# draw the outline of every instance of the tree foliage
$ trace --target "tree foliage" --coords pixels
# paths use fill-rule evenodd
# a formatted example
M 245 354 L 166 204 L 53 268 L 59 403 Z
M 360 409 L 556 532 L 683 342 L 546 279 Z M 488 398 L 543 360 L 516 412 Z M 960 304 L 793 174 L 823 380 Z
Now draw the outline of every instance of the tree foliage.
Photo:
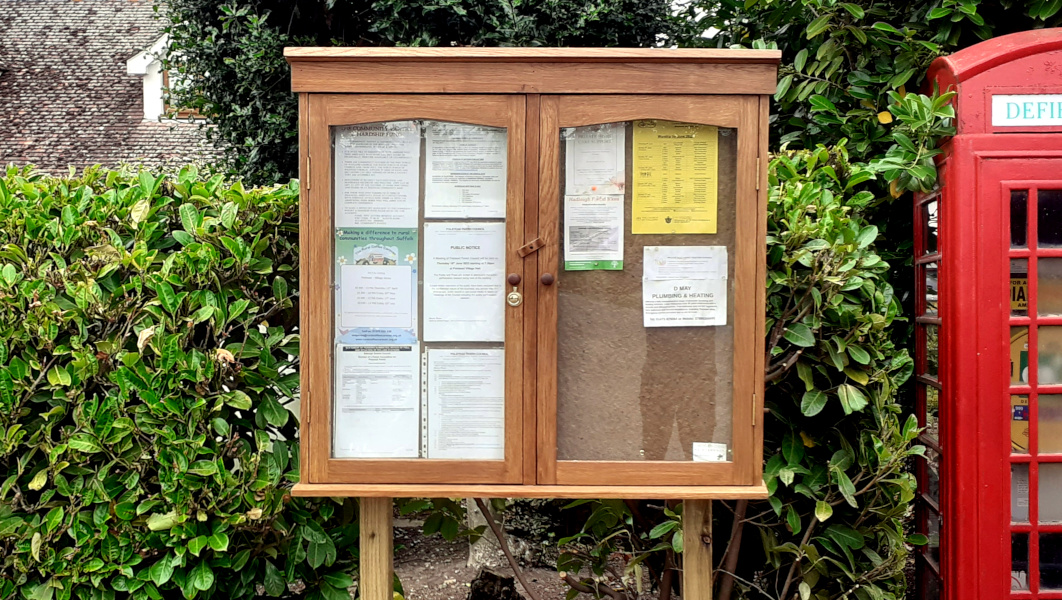
M 668 0 L 549 0 L 530 2 L 515 0 L 303 0 L 295 3 L 278 0 L 232 0 L 224 4 L 209 0 L 170 0 L 160 9 L 171 43 L 165 62 L 171 73 L 170 105 L 194 109 L 211 120 L 207 132 L 227 153 L 227 170 L 253 184 L 270 183 L 297 177 L 297 99 L 290 91 L 289 67 L 282 55 L 284 46 L 651 46 L 676 31 Z

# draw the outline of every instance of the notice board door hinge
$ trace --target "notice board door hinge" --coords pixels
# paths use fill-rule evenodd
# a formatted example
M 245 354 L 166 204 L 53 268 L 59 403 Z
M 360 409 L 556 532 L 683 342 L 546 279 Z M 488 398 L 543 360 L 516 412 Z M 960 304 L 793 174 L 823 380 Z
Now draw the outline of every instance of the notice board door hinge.
M 756 427 L 757 419 L 757 410 L 756 393 L 753 393 L 752 400 L 752 425 L 754 429 Z
M 521 258 L 525 257 L 535 252 L 540 249 L 543 245 L 541 238 L 537 238 L 519 248 L 518 253 Z
M 311 158 L 308 154 L 306 160 L 306 188 L 308 191 L 311 189 L 312 181 L 312 163 Z
M 756 173 L 756 190 L 759 191 L 761 186 L 761 169 L 760 171 L 761 164 L 761 160 L 760 156 L 757 156 Z

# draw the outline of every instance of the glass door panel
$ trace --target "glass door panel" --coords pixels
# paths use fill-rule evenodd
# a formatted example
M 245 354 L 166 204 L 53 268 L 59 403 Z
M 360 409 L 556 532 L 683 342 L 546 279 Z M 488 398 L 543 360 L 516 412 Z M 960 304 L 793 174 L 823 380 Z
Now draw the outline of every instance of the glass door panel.
M 751 310 L 757 303 L 755 274 L 737 272 L 737 264 L 754 264 L 761 247 L 756 215 L 759 209 L 754 179 L 740 173 L 755 173 L 758 138 L 754 120 L 742 121 L 743 110 L 755 110 L 755 103 L 732 98 L 544 97 L 541 135 L 544 161 L 540 191 L 540 221 L 546 245 L 540 256 L 540 329 L 556 332 L 553 340 L 540 337 L 540 395 L 539 483 L 636 484 L 640 473 L 652 473 L 654 482 L 662 485 L 758 483 L 759 460 L 751 442 L 753 393 L 763 370 Z M 555 383 L 544 385 L 543 370 L 555 372 Z M 555 422 L 541 420 L 555 409 Z
M 331 383 L 331 425 L 327 435 L 329 480 L 349 478 L 352 482 L 395 481 L 395 473 L 403 473 L 409 483 L 455 482 L 503 483 L 521 480 L 521 305 L 507 303 L 507 295 L 524 270 L 516 249 L 522 244 L 523 98 L 415 97 L 388 99 L 354 96 L 325 98 L 317 108 L 326 115 L 329 158 L 328 204 L 325 213 L 333 216 L 330 240 L 312 240 L 311 244 L 327 244 Z
M 626 461 L 730 461 L 731 446 L 733 326 L 733 278 L 737 129 L 650 119 L 643 119 L 562 129 L 560 137 L 560 184 L 564 199 L 560 207 L 560 269 L 556 275 L 558 292 L 557 460 Z

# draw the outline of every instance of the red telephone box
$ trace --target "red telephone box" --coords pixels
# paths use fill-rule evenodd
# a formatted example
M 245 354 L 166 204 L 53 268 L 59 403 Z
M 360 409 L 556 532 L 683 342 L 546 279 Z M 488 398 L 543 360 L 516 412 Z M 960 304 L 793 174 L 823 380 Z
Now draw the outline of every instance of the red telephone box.
M 953 600 L 1062 599 L 1062 29 L 1028 31 L 993 39 L 935 61 L 929 71 L 929 84 L 956 91 L 957 134 L 943 146 L 940 190 L 915 198 L 917 408 L 928 458 L 917 466 L 920 489 L 915 527 L 930 537 L 930 544 L 917 550 L 917 597 Z

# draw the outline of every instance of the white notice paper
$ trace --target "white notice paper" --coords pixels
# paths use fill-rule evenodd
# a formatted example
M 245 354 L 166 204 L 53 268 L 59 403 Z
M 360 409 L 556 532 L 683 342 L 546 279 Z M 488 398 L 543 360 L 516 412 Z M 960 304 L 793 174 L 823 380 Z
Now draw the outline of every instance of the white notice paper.
M 723 246 L 645 246 L 643 252 L 644 263 L 643 277 L 656 280 L 685 279 L 702 279 L 727 278 L 727 248 Z
M 505 223 L 424 223 L 424 262 L 423 337 L 425 341 L 469 341 L 504 342 L 505 272 Z
M 643 257 L 643 327 L 717 326 L 725 325 L 727 316 L 727 250 L 725 246 L 645 246 Z
M 335 192 L 335 228 L 375 227 L 414 228 L 418 227 L 418 202 L 420 139 L 419 125 L 412 121 L 397 121 L 344 127 L 336 129 L 334 154 Z
M 564 207 L 564 270 L 623 270 L 624 219 L 624 195 L 588 195 L 578 196 L 566 195 Z
M 504 460 L 504 350 L 494 349 L 428 349 L 427 401 L 428 411 L 428 440 L 427 459 L 465 459 Z
M 613 123 L 599 126 L 583 127 L 576 128 L 566 139 L 565 195 L 608 194 L 623 194 L 625 182 L 625 123 Z
M 440 122 L 431 122 L 426 135 L 425 218 L 506 218 L 506 185 L 507 137 L 505 129 Z
M 339 344 L 335 349 L 334 454 L 335 458 L 415 458 L 419 456 L 420 406 L 420 361 L 418 344 L 399 346 L 357 346 Z
M 413 326 L 413 298 L 411 266 L 380 266 L 356 265 L 341 265 L 341 326 L 348 328 L 368 327 L 379 328 L 397 328 L 408 329 Z

